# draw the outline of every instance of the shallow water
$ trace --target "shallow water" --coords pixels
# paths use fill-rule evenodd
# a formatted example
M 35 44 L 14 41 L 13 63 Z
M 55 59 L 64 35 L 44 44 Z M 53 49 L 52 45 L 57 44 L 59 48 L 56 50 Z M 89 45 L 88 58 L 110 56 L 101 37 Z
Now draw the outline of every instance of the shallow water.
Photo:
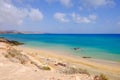
M 120 34 L 108 34 L 110 35 L 102 34 L 0 34 L 0 37 L 4 37 L 8 39 L 20 41 L 25 43 L 26 46 L 42 48 L 43 49 L 48 49 L 58 51 L 67 52 L 74 55 L 79 56 L 83 56 L 81 57 L 85 56 L 89 57 L 102 59 L 114 61 L 120 61 Z M 72 48 L 80 48 L 79 50 L 75 50 Z

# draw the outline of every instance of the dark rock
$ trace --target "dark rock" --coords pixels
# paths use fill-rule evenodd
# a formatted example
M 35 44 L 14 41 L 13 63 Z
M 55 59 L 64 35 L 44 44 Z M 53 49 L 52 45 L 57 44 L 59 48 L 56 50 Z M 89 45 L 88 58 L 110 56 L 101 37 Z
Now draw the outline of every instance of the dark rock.
M 55 64 L 56 66 L 60 65 L 61 66 L 66 67 L 66 64 L 62 63 L 58 62 L 60 63 Z
M 0 42 L 8 43 L 9 44 L 13 46 L 21 45 L 25 44 L 14 40 L 8 40 L 2 37 L 0 37 Z
M 15 46 L 20 45 L 22 45 L 25 44 L 17 41 L 11 40 L 12 41 L 8 40 L 8 44 L 9 43 L 14 46 L 15 44 Z
M 72 48 L 75 50 L 80 50 L 80 48 Z
M 81 57 L 84 58 L 92 58 L 90 57 Z

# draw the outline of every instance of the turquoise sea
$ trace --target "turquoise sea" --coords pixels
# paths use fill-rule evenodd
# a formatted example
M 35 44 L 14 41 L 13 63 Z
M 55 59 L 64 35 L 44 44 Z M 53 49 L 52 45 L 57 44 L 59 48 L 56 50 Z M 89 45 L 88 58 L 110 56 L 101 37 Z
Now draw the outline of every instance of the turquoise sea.
M 66 52 L 70 54 L 72 54 L 78 56 L 85 57 L 83 56 L 90 57 L 100 59 L 110 60 L 112 61 L 116 61 L 120 62 L 120 34 L 0 34 L 0 37 L 4 37 L 8 39 L 20 41 L 25 43 L 25 46 L 35 47 L 43 49 L 59 51 L 64 52 L 62 53 Z M 79 50 L 75 50 L 72 48 L 80 48 Z

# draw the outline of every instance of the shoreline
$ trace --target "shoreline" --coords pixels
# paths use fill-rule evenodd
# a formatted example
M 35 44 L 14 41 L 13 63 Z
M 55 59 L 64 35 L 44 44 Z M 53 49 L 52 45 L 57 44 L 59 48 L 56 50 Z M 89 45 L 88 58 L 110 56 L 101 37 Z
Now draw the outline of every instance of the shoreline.
M 9 42 L 5 39 L 1 39 L 0 46 L 0 51 L 1 55 L 0 62 L 0 74 L 5 75 L 6 75 L 10 74 L 11 80 L 13 79 L 17 79 L 17 77 L 18 77 L 22 77 L 19 75 L 22 75 L 24 69 L 25 74 L 30 74 L 23 77 L 24 78 L 26 78 L 26 76 L 29 76 L 29 79 L 32 78 L 31 80 L 39 80 L 41 77 L 42 75 L 42 79 L 52 80 L 51 79 L 51 77 L 56 78 L 55 80 L 59 80 L 57 79 L 64 80 L 95 80 L 95 77 L 98 77 L 100 80 L 100 76 L 103 75 L 102 78 L 107 78 L 107 80 L 119 80 L 120 78 L 120 63 L 107 61 L 103 60 L 88 58 L 83 58 L 78 56 L 72 55 L 63 51 L 55 51 L 39 48 L 35 48 L 27 46 L 27 48 L 25 45 L 21 46 L 12 45 L 10 44 L 15 42 L 7 43 Z M 5 77 L 6 79 L 4 80 L 10 80 Z M 13 69 L 17 68 L 16 69 L 16 70 Z M 4 76 L 2 77 L 1 75 L 2 79 Z M 26 79 L 23 79 L 21 80 L 24 80 Z M 16 75 L 18 76 L 13 76 Z M 10 66 L 11 64 L 11 68 Z
M 58 52 L 58 50 L 54 50 L 42 48 L 42 49 L 38 47 L 34 47 L 23 45 L 22 46 L 18 46 L 18 47 L 23 49 L 26 48 L 33 50 L 32 49 L 39 51 L 37 50 L 42 51 L 44 51 L 48 53 L 50 52 L 50 53 L 54 54 L 58 54 L 60 56 L 68 56 L 69 54 L 69 57 L 77 58 L 78 60 L 81 59 L 85 59 L 97 62 L 100 62 L 103 63 L 101 62 L 106 63 L 115 64 L 119 64 L 120 67 L 120 61 L 114 61 L 110 60 L 102 59 L 99 58 L 99 59 L 87 56 L 82 56 L 82 57 L 79 55 L 70 54 L 69 52 L 61 51 Z M 48 50 L 49 52 L 47 52 Z M 86 58 L 83 58 L 84 57 Z
M 120 68 L 120 63 L 118 62 L 103 60 L 99 59 L 95 59 L 89 58 L 91 59 L 85 58 L 84 60 L 84 58 L 71 55 L 65 54 L 61 54 L 50 51 L 48 51 L 36 48 L 32 48 L 27 46 L 28 47 L 24 46 L 18 46 L 19 50 L 22 50 L 26 52 L 37 53 L 41 55 L 42 56 L 54 58 L 61 59 L 61 60 L 70 62 L 70 61 L 74 63 L 78 63 L 83 65 L 82 66 L 90 67 L 91 69 L 91 67 L 99 70 L 104 70 L 108 72 L 119 74 L 120 74 L 120 70 L 119 66 Z M 43 53 L 45 54 L 42 54 Z
M 106 53 L 103 53 L 101 52 L 101 54 L 98 54 L 100 57 L 97 56 L 96 58 L 96 56 L 97 54 L 94 53 L 94 52 L 92 54 L 88 54 L 86 55 L 86 53 L 85 54 L 83 53 L 81 54 L 80 52 L 82 52 L 82 51 L 79 52 L 80 54 L 77 54 L 78 51 L 75 51 L 74 48 L 69 48 L 69 49 L 68 48 L 67 49 L 65 48 L 64 49 L 63 48 L 61 49 L 60 47 L 59 48 L 56 48 L 54 49 L 54 48 L 46 48 L 44 47 L 43 48 L 38 46 L 31 46 L 31 45 L 22 45 L 23 47 L 35 48 L 36 49 L 44 50 L 45 51 L 45 50 L 52 51 L 53 53 L 58 53 L 59 54 L 65 53 L 63 55 L 71 55 L 73 57 L 74 56 L 74 57 L 78 57 L 78 58 L 87 58 L 88 59 L 89 58 L 89 59 L 94 59 L 94 60 L 102 60 L 102 61 L 108 61 L 108 62 L 117 62 L 117 63 L 120 63 L 119 57 L 118 57 L 119 55 L 113 54 L 113 53 L 107 53 L 107 52 Z M 81 49 L 83 50 L 83 49 L 85 49 L 85 47 L 82 48 L 81 46 Z M 112 58 L 114 56 L 114 57 L 117 57 L 117 58 L 114 59 Z M 101 55 L 105 55 L 103 57 Z M 110 57 L 108 58 L 108 56 Z M 95 54 L 93 55 L 93 54 Z M 73 49 L 73 50 L 72 49 Z M 104 57 L 105 56 L 105 57 Z

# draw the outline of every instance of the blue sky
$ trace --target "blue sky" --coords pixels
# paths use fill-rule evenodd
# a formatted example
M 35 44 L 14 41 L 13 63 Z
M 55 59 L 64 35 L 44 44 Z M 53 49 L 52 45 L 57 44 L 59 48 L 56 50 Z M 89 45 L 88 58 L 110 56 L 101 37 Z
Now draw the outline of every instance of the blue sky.
M 32 31 L 46 33 L 89 33 L 120 33 L 120 0 L 0 0 L 0 30 L 9 30 L 28 31 Z

